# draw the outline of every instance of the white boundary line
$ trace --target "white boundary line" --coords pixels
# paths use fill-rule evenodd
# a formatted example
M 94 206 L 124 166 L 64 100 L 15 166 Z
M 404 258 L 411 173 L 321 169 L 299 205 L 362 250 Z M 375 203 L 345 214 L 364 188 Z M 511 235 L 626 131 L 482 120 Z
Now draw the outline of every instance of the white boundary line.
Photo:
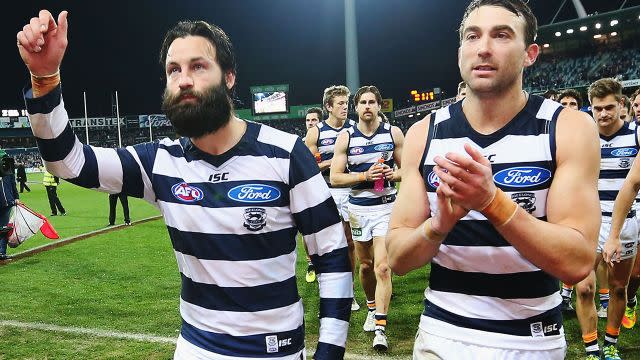
M 147 334 L 133 333 L 78 327 L 68 327 L 42 323 L 35 323 L 23 322 L 12 320 L 0 320 L 0 327 L 13 327 L 30 330 L 38 330 L 67 333 L 109 338 L 124 339 L 144 342 L 161 343 L 175 344 L 177 339 L 172 337 L 165 337 Z M 404 357 L 390 355 L 386 356 L 365 355 L 345 353 L 344 360 L 371 360 L 394 359 L 410 359 L 410 357 Z M 310 359 L 315 349 L 307 348 L 307 355 Z

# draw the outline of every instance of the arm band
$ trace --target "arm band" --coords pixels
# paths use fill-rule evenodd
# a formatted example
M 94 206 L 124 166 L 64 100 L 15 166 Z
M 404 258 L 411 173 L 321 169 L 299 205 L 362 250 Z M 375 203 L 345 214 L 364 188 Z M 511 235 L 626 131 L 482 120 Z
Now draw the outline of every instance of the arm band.
M 496 227 L 500 227 L 505 225 L 514 217 L 518 207 L 516 203 L 512 201 L 510 197 L 500 189 L 496 189 L 494 197 L 490 203 L 485 208 L 479 211 Z
M 362 172 L 358 173 L 358 180 L 361 181 L 365 181 L 367 180 L 366 173 L 367 172 Z
M 41 76 L 35 75 L 31 72 L 31 80 L 34 99 L 35 98 L 42 96 L 48 93 L 56 87 L 60 82 L 60 74 L 59 70 L 52 74 Z

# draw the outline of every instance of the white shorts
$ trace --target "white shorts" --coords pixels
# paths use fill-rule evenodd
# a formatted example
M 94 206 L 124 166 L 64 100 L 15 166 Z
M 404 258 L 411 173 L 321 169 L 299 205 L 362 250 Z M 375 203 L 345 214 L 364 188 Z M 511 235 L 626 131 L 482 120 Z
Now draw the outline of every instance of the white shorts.
M 638 240 L 638 223 L 635 217 L 625 219 L 622 229 L 620 233 L 620 238 L 622 249 L 619 259 L 623 260 L 635 257 L 637 252 Z M 597 252 L 599 254 L 603 253 L 603 248 L 611 230 L 610 217 L 601 223 Z
M 373 239 L 373 237 L 385 237 L 387 232 L 393 203 L 382 204 L 371 206 L 360 206 L 349 203 L 349 220 L 351 228 L 353 240 L 363 242 L 369 241 Z
M 560 360 L 565 358 L 566 351 L 566 347 L 546 350 L 523 350 L 486 347 L 474 344 L 449 339 L 430 334 L 420 329 L 419 329 L 416 336 L 413 353 L 413 360 L 434 360 L 438 359 L 447 360 L 453 359 L 458 360 L 475 360 L 480 359 L 485 360 Z
M 263 360 L 266 358 L 241 358 L 222 355 L 210 352 L 194 345 L 187 341 L 180 335 L 178 338 L 176 348 L 173 359 L 176 360 L 235 360 L 239 359 L 250 360 Z M 292 355 L 280 357 L 268 358 L 270 360 L 306 360 L 306 351 L 304 350 Z
M 336 204 L 339 213 L 343 221 L 348 222 L 349 220 L 349 214 L 348 209 L 350 188 L 329 188 L 331 194 L 333 199 Z

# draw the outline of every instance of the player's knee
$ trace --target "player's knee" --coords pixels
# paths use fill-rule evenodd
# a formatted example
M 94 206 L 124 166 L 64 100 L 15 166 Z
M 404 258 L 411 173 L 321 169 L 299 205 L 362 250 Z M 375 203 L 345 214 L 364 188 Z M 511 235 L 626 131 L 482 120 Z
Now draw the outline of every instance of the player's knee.
M 614 297 L 618 299 L 623 299 L 626 295 L 626 289 L 627 285 L 625 282 L 621 281 L 610 281 L 609 284 L 609 293 L 610 297 Z
M 381 279 L 385 279 L 389 277 L 390 275 L 390 269 L 389 265 L 386 261 L 378 264 L 376 264 L 375 269 L 376 276 Z
M 594 283 L 589 281 L 585 281 L 580 283 L 576 285 L 576 292 L 577 296 L 583 299 L 593 299 L 595 295 L 595 285 Z
M 360 271 L 365 273 L 373 271 L 373 264 L 371 260 L 367 259 L 360 261 Z

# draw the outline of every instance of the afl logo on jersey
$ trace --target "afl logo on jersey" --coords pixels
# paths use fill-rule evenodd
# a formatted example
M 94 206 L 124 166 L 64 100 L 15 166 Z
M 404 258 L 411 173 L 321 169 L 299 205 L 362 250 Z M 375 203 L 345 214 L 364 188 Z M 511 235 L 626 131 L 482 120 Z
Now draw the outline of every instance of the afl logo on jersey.
M 204 195 L 202 190 L 194 186 L 189 185 L 185 182 L 184 182 L 173 185 L 171 189 L 174 196 L 179 200 L 189 203 L 201 200 L 203 199 Z
M 281 192 L 275 187 L 262 184 L 246 184 L 244 185 L 237 186 L 229 190 L 227 194 L 228 198 L 241 202 L 250 203 L 262 203 L 276 200 L 281 197 Z
M 427 181 L 430 186 L 434 188 L 437 188 L 439 185 L 440 180 L 438 176 L 435 173 L 435 171 L 431 171 L 428 175 L 427 177 Z
M 551 177 L 551 172 L 546 169 L 538 167 L 517 167 L 513 168 L 510 168 L 500 171 L 494 175 L 494 181 L 498 184 L 511 187 L 528 187 L 542 184 L 548 181 Z
M 611 152 L 612 155 L 616 157 L 627 157 L 634 156 L 638 153 L 637 149 L 631 148 L 619 148 L 621 149 L 616 149 Z
M 364 151 L 365 150 L 361 147 L 353 147 L 355 148 L 351 148 L 349 152 L 350 152 L 351 155 L 358 155 L 363 153 Z
M 335 139 L 329 138 L 325 139 L 324 139 L 319 143 L 322 145 L 331 145 L 335 143 Z
M 393 145 L 388 143 L 384 144 L 380 144 L 374 147 L 374 150 L 377 151 L 388 151 L 393 149 Z

